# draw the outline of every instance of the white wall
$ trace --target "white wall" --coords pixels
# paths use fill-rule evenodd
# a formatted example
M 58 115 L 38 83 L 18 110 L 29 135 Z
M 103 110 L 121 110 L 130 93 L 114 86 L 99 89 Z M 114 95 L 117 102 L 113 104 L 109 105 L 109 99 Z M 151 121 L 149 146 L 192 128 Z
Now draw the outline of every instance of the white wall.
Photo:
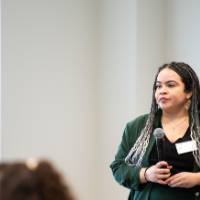
M 135 79 L 136 51 L 136 46 L 137 8 L 137 1 L 104 0 L 102 4 L 101 21 L 101 32 L 102 36 L 101 41 L 101 68 L 98 69 L 99 73 L 99 97 L 100 113 L 98 137 L 100 142 L 99 147 L 98 166 L 100 185 L 100 195 L 96 198 L 97 200 L 106 199 L 126 199 L 127 193 L 128 191 L 124 188 L 119 186 L 114 180 L 109 166 L 114 157 L 118 145 L 120 141 L 125 122 L 131 118 L 134 110 L 134 91 L 134 85 L 136 84 Z
M 95 123 L 96 104 L 95 100 L 96 87 L 95 72 L 98 53 L 96 53 L 97 47 L 96 39 L 98 34 L 96 27 L 97 15 L 97 3 L 92 0 L 77 0 L 73 1 L 57 0 L 20 0 L 16 1 L 8 0 L 3 0 L 3 39 L 2 96 L 3 124 L 2 122 L 3 140 L 3 155 L 4 159 L 35 157 L 47 157 L 54 161 L 61 169 L 68 179 L 79 199 L 87 200 L 94 199 L 93 193 L 95 186 L 94 156 L 96 155 L 95 144 L 95 136 L 96 128 Z
M 118 185 L 112 176 L 109 166 L 114 157 L 126 122 L 141 114 L 149 111 L 154 73 L 163 62 L 174 60 L 187 61 L 200 73 L 198 51 L 199 29 L 197 25 L 199 18 L 199 1 L 171 0 L 122 0 L 45 0 L 20 0 L 16 1 L 10 0 L 3 0 L 2 36 L 2 107 L 3 159 L 17 159 L 35 156 L 51 158 L 66 176 L 78 199 L 85 200 L 94 200 L 111 199 L 120 200 L 125 199 L 128 194 L 128 190 Z
M 151 98 L 152 94 L 152 84 L 154 80 L 154 76 L 157 68 L 163 64 L 165 57 L 165 48 L 166 44 L 165 35 L 165 20 L 166 16 L 165 9 L 165 0 L 153 0 L 149 1 L 145 0 L 138 1 L 137 10 L 138 15 L 137 24 L 137 41 L 136 45 L 137 49 L 136 53 L 137 61 L 135 68 L 136 70 L 135 82 L 136 82 L 135 86 L 134 91 L 136 91 L 136 95 L 134 96 L 136 105 L 135 106 L 135 110 L 134 114 L 138 115 L 144 113 L 146 113 L 150 111 Z
M 166 36 L 166 57 L 167 61 L 175 60 L 179 61 L 183 61 L 188 63 L 197 71 L 200 77 L 200 66 L 199 68 L 200 60 L 199 54 L 200 50 L 200 28 L 199 24 L 200 18 L 200 0 L 189 0 L 191 1 L 183 0 L 168 0 L 166 6 L 167 13 L 166 28 L 167 33 Z
M 0 162 L 2 158 L 2 106 L 1 106 L 0 107 Z M 1 102 L 1 93 L 2 95 L 1 88 L 2 88 L 1 86 L 2 80 L 1 82 L 2 73 L 1 75 L 2 64 L 1 66 L 2 60 L 2 56 L 1 58 L 2 54 L 2 48 L 0 48 L 0 106 L 1 105 L 2 105 Z M 0 46 L 1 47 L 2 30 L 1 21 L 2 21 L 1 18 L 0 16 Z M 0 15 L 1 17 L 2 16 L 2 12 L 1 1 L 0 2 Z

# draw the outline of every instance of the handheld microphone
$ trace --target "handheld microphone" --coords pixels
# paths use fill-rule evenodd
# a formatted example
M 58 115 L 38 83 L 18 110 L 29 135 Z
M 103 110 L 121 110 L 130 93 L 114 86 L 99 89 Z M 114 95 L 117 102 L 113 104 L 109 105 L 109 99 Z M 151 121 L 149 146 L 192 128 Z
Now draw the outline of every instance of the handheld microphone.
M 157 151 L 158 155 L 158 161 L 160 161 L 164 160 L 164 151 L 163 142 L 165 134 L 163 130 L 164 129 L 158 128 L 156 128 L 153 133 L 154 136 L 156 140 Z

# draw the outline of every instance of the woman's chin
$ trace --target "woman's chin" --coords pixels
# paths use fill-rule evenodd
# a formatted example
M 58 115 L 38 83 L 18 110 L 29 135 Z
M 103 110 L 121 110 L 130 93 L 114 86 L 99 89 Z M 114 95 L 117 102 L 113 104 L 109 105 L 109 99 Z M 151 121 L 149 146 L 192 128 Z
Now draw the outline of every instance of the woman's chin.
M 169 106 L 165 106 L 167 105 L 163 106 L 160 106 L 160 109 L 164 112 L 169 112 L 174 111 L 172 110 L 174 109 Z

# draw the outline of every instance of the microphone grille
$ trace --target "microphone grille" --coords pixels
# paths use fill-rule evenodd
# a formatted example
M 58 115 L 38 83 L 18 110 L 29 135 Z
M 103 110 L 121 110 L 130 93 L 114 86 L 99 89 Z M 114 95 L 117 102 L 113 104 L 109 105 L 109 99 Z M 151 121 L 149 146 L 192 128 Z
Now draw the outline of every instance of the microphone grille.
M 156 128 L 153 133 L 154 137 L 158 139 L 162 139 L 163 138 L 165 134 L 162 128 Z

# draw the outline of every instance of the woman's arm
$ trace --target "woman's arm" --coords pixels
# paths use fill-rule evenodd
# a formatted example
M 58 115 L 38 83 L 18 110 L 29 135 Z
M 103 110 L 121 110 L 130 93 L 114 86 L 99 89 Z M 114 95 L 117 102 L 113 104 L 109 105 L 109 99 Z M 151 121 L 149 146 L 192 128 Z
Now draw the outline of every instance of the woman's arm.
M 140 182 L 140 178 L 139 176 L 141 167 L 137 166 L 131 166 L 126 163 L 125 162 L 125 158 L 128 154 L 133 145 L 137 139 L 143 127 L 144 127 L 145 121 L 147 118 L 143 116 L 142 116 L 127 124 L 122 137 L 122 140 L 118 148 L 117 155 L 116 153 L 115 159 L 110 166 L 113 173 L 113 175 L 116 181 L 120 184 L 126 187 L 131 189 L 138 190 L 141 184 Z
M 110 167 L 113 173 L 113 175 L 115 179 L 119 184 L 124 186 L 130 189 L 138 189 L 139 183 L 140 185 L 139 174 L 140 168 L 135 166 L 131 166 L 126 163 L 125 162 L 125 158 L 130 150 L 131 148 L 131 146 L 129 146 L 129 141 L 130 139 L 128 127 L 126 127 L 123 135 L 121 144 L 119 145 L 117 153 L 115 157 L 115 160 L 111 163 Z
M 141 185 L 142 184 L 144 184 L 148 182 L 148 180 L 146 176 L 146 170 L 149 168 L 141 168 L 139 175 Z

